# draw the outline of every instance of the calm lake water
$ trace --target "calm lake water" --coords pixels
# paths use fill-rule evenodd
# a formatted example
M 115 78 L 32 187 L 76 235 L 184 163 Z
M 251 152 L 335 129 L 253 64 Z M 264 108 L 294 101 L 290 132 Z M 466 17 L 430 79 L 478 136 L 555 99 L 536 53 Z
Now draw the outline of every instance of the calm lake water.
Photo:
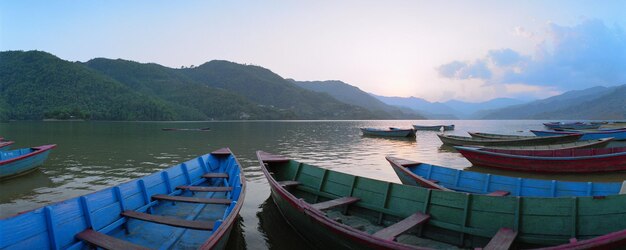
M 626 179 L 626 173 L 571 175 L 534 175 L 472 167 L 468 161 L 449 147 L 442 146 L 434 131 L 418 131 L 415 139 L 387 139 L 362 136 L 358 127 L 409 127 L 413 124 L 431 125 L 456 123 L 456 131 L 445 132 L 465 136 L 467 131 L 475 131 L 529 135 L 529 129 L 543 129 L 542 121 L 429 121 L 273 121 L 233 122 L 20 122 L 0 123 L 0 136 L 17 142 L 12 148 L 18 148 L 50 144 L 57 144 L 44 165 L 39 170 L 24 176 L 0 182 L 0 217 L 6 217 L 16 213 L 92 192 L 143 176 L 222 147 L 230 147 L 244 168 L 248 186 L 245 203 L 240 215 L 242 219 L 240 225 L 231 237 L 230 248 L 237 249 L 302 249 L 304 244 L 283 220 L 271 200 L 269 187 L 260 169 L 255 152 L 260 150 L 283 155 L 296 160 L 347 173 L 400 183 L 384 156 L 389 155 L 455 168 L 509 175 L 548 179 L 587 181 L 621 181 Z M 211 131 L 160 131 L 166 127 L 191 128 L 211 127 Z M 626 146 L 624 142 L 613 142 L 611 146 Z

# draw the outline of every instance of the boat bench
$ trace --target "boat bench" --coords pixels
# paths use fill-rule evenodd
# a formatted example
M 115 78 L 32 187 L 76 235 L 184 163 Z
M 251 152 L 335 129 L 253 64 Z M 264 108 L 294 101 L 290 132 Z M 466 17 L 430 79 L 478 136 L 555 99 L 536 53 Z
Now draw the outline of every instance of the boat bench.
M 201 203 L 204 204 L 223 204 L 227 205 L 231 203 L 232 201 L 231 199 L 213 198 L 201 198 L 193 197 L 177 196 L 173 196 L 160 194 L 158 195 L 154 195 L 150 198 L 157 200 L 163 200 L 177 202 Z
M 512 244 L 517 236 L 517 232 L 513 231 L 512 229 L 506 228 L 500 228 L 496 234 L 491 239 L 487 245 L 482 249 L 485 250 L 492 250 L 505 249 L 509 249 Z
M 499 190 L 497 191 L 495 191 L 491 193 L 485 194 L 488 196 L 507 196 L 511 193 L 509 191 L 505 191 Z
M 297 181 L 280 181 L 277 183 L 283 187 L 291 187 L 300 185 L 301 183 Z
M 320 210 L 325 210 L 341 206 L 348 205 L 358 202 L 361 198 L 353 197 L 341 197 L 341 198 L 330 200 L 323 202 L 312 204 L 312 207 L 317 209 Z
M 95 246 L 99 248 L 108 249 L 117 249 L 140 250 L 146 250 L 150 249 L 142 246 L 137 245 L 127 241 L 123 240 L 95 231 L 91 229 L 86 230 L 81 232 L 76 235 L 77 238 L 91 245 Z
M 233 187 L 214 187 L 196 186 L 179 186 L 175 189 L 186 190 L 193 192 L 231 192 L 233 189 Z
M 127 217 L 140 220 L 173 226 L 178 227 L 200 230 L 213 230 L 214 225 L 214 221 L 195 221 L 176 218 L 175 217 L 155 215 L 128 210 L 121 213 L 121 215 Z
M 626 194 L 626 182 L 625 180 L 622 184 L 619 194 Z
M 204 174 L 200 177 L 207 178 L 227 178 L 229 177 L 228 173 L 206 173 L 208 174 Z
M 373 234 L 373 236 L 387 240 L 393 241 L 399 235 L 409 230 L 414 227 L 422 224 L 426 222 L 430 219 L 430 215 L 425 214 L 418 212 L 396 223 L 385 228 L 380 230 Z

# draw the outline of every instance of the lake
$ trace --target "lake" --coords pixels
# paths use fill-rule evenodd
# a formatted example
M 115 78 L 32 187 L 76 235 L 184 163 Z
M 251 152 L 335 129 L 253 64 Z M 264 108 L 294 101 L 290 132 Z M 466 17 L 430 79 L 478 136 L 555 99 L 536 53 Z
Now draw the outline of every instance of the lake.
M 362 136 L 359 127 L 409 127 L 413 124 L 427 125 L 446 124 L 456 124 L 456 130 L 445 133 L 464 135 L 469 131 L 530 135 L 529 129 L 544 129 L 541 121 L 490 121 L 468 120 L 442 121 L 395 121 L 253 121 L 189 122 L 22 122 L 0 123 L 0 136 L 16 141 L 12 149 L 49 144 L 57 144 L 44 165 L 38 171 L 0 183 L 0 217 L 6 217 L 16 213 L 95 191 L 146 175 L 170 166 L 223 147 L 229 147 L 243 166 L 248 183 L 246 199 L 240 214 L 242 219 L 231 238 L 230 248 L 267 249 L 285 249 L 302 248 L 306 243 L 299 239 L 282 218 L 271 200 L 269 187 L 260 169 L 255 152 L 259 150 L 282 155 L 300 161 L 347 173 L 400 183 L 384 156 L 393 155 L 416 161 L 475 171 L 536 178 L 583 181 L 621 181 L 626 179 L 626 173 L 567 175 L 525 174 L 474 167 L 452 148 L 443 146 L 434 131 L 418 131 L 415 139 L 389 139 Z M 199 128 L 210 127 L 211 131 L 161 131 L 165 127 L 186 128 Z M 612 146 L 626 146 L 626 142 L 612 142 Z

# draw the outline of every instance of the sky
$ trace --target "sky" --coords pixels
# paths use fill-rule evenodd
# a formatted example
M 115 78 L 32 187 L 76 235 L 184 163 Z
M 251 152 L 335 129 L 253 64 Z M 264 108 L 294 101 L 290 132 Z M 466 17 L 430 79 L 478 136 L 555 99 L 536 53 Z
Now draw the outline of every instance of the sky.
M 371 93 L 388 96 L 414 96 L 433 101 L 459 100 L 477 102 L 502 97 L 530 100 L 559 94 L 565 91 L 591 87 L 626 84 L 626 1 L 486 1 L 258 1 L 74 1 L 62 0 L 50 1 L 4 0 L 0 3 L 0 51 L 15 50 L 42 50 L 69 61 L 85 61 L 98 57 L 127 59 L 144 63 L 150 62 L 176 68 L 187 67 L 218 59 L 265 67 L 285 78 L 305 81 L 326 80 L 340 80 Z

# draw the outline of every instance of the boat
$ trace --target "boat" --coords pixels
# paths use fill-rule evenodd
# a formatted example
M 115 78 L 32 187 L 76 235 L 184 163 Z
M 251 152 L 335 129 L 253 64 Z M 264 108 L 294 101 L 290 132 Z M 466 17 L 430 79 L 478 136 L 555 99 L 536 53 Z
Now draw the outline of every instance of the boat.
M 89 194 L 70 199 L 0 220 L 0 249 L 85 249 L 90 247 L 108 249 L 168 249 L 177 248 L 224 249 L 243 203 L 246 185 L 241 166 L 228 148 L 224 148 L 143 177 Z
M 626 181 L 622 182 L 592 183 L 594 182 L 573 182 L 565 181 L 532 179 L 495 175 L 450 168 L 407 160 L 387 155 L 386 160 L 389 162 L 403 184 L 420 186 L 429 188 L 498 196 L 553 197 L 592 196 L 603 196 L 620 194 L 620 192 L 626 193 Z
M 618 129 L 613 130 L 603 131 L 582 131 L 576 130 L 578 131 L 547 131 L 529 130 L 534 134 L 541 137 L 549 136 L 564 135 L 581 134 L 582 136 L 579 140 L 589 140 L 613 137 L 615 141 L 622 140 L 626 140 L 626 130 Z
M 550 129 L 595 129 L 599 128 L 602 124 L 591 124 L 580 122 L 567 123 L 557 122 L 550 122 L 548 123 L 543 123 L 543 125 Z
M 162 128 L 163 131 L 210 131 L 210 128 L 208 127 L 206 128 Z
M 392 129 L 388 129 L 366 128 L 360 128 L 361 132 L 362 130 L 363 135 L 370 136 L 374 136 L 395 137 L 408 137 L 415 136 L 415 132 L 411 129 L 400 129 L 396 128 Z
M 456 145 L 491 146 L 527 146 L 555 144 L 572 142 L 577 140 L 583 135 L 577 134 L 570 134 L 557 136 L 545 137 L 520 138 L 516 139 L 492 139 L 474 138 L 462 136 L 451 135 L 437 134 L 437 135 L 444 144 L 452 145 Z
M 29 172 L 34 170 L 41 165 L 47 158 L 51 150 L 56 147 L 55 143 L 50 145 L 46 145 L 29 148 L 15 149 L 17 150 L 0 151 L 0 179 L 5 179 L 28 173 Z
M 0 140 L 0 151 L 3 150 L 8 150 L 13 143 L 14 145 L 14 141 L 4 141 Z
M 258 151 L 257 155 L 261 168 L 271 187 L 271 196 L 286 221 L 316 248 L 323 249 L 423 249 L 425 238 L 466 248 L 499 245 L 503 249 L 510 247 L 549 246 L 579 242 L 594 242 L 594 246 L 606 246 L 615 241 L 595 237 L 604 236 L 624 244 L 624 233 L 616 233 L 626 228 L 626 195 L 547 198 L 537 197 L 493 196 L 438 190 L 387 182 L 334 171 L 299 162 L 280 156 Z
M 513 150 L 560 150 L 565 149 L 588 148 L 603 148 L 611 142 L 614 138 L 601 138 L 603 139 L 592 140 L 578 141 L 566 143 L 556 144 L 543 145 L 529 146 L 497 146 L 484 147 L 490 149 Z
M 454 130 L 455 126 L 455 125 L 451 124 L 453 125 L 436 125 L 430 126 L 416 125 L 412 125 L 415 130 L 426 130 L 439 131 L 443 128 L 444 131 L 447 131 Z
M 473 132 L 466 132 L 473 138 L 496 139 L 519 139 L 532 138 L 536 138 L 536 136 L 520 135 L 497 134 L 490 133 L 474 132 Z
M 626 171 L 626 147 L 601 148 L 581 149 L 549 150 L 505 150 L 458 146 L 454 148 L 474 165 L 520 171 L 529 172 L 575 173 L 605 172 Z

